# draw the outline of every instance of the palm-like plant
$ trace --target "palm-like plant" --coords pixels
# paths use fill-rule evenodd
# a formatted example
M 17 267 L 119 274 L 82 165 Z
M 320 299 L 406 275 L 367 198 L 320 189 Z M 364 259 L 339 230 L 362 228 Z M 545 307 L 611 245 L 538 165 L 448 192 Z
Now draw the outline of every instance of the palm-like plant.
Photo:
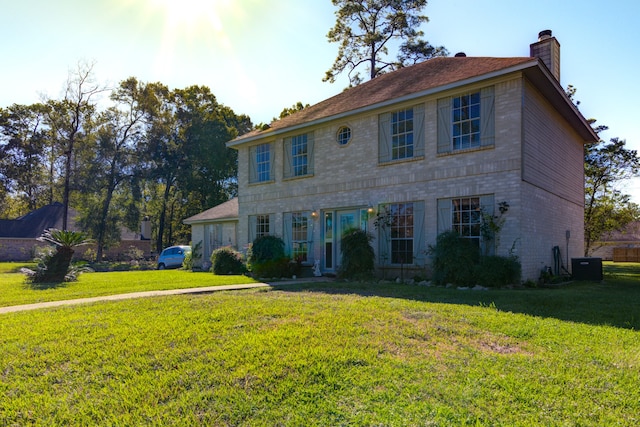
M 43 256 L 39 261 L 38 268 L 34 271 L 25 271 L 33 283 L 57 283 L 75 280 L 78 269 L 70 269 L 74 250 L 73 248 L 92 243 L 92 241 L 85 233 L 66 230 L 48 229 L 37 240 L 55 245 L 56 251 Z

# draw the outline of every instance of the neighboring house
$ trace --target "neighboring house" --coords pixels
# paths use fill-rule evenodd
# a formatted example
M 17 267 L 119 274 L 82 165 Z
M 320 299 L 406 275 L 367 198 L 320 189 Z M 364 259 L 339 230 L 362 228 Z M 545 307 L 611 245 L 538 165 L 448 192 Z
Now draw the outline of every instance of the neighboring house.
M 194 257 L 194 266 L 207 271 L 211 266 L 210 258 L 213 251 L 218 248 L 228 246 L 237 248 L 238 198 L 234 198 L 230 200 L 182 221 L 182 222 L 192 226 L 192 246 Z M 197 244 L 201 245 L 198 251 L 195 249 Z
M 437 58 L 383 75 L 275 122 L 267 129 L 255 130 L 227 143 L 238 152 L 238 243 L 243 246 L 262 234 L 278 235 L 284 239 L 288 255 L 311 265 L 318 262 L 323 274 L 335 273 L 340 265 L 340 240 L 342 231 L 355 226 L 373 233 L 378 268 L 384 269 L 387 277 L 429 272 L 428 246 L 434 244 L 439 233 L 453 229 L 490 253 L 519 256 L 523 270 L 523 279 L 537 279 L 543 267 L 553 265 L 553 247 L 562 247 L 562 258 L 583 256 L 583 219 L 584 197 L 583 145 L 598 139 L 584 117 L 577 110 L 559 83 L 559 42 L 546 30 L 530 47 L 531 57 L 464 57 Z M 482 211 L 497 215 L 499 202 L 510 205 L 498 240 L 486 241 L 481 233 Z M 387 211 L 390 227 L 377 229 L 376 218 Z
M 0 220 L 0 261 L 22 261 L 31 260 L 34 256 L 36 248 L 48 245 L 37 240 L 46 229 L 53 228 L 62 229 L 64 204 L 56 202 L 33 211 L 14 220 Z M 126 253 L 133 247 L 142 252 L 143 256 L 150 257 L 150 238 L 123 228 L 121 232 L 121 240 L 119 244 L 106 250 L 104 256 L 108 258 L 119 258 L 126 257 Z M 68 229 L 72 231 L 81 231 L 76 223 L 77 212 L 70 208 L 69 213 Z M 96 250 L 92 245 L 76 248 L 76 255 L 80 255 L 88 249 Z M 148 228 L 147 224 L 143 222 L 142 229 Z
M 590 255 L 594 257 L 598 257 L 604 260 L 612 260 L 616 262 L 640 262 L 640 222 L 637 221 L 629 223 L 622 231 L 616 231 L 609 233 L 603 237 L 601 241 L 595 242 L 594 247 Z

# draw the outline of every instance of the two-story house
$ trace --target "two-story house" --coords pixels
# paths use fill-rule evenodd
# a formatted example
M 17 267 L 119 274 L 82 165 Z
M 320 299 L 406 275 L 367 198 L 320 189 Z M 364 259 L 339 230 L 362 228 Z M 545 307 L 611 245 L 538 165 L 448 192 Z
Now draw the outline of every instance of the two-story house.
M 453 229 L 493 254 L 517 254 L 523 266 L 523 279 L 536 279 L 543 267 L 553 265 L 553 247 L 562 248 L 562 260 L 583 255 L 583 208 L 584 202 L 583 144 L 598 140 L 588 123 L 568 98 L 559 82 L 560 44 L 547 30 L 530 47 L 531 57 L 457 57 L 437 58 L 385 74 L 271 124 L 268 129 L 256 130 L 227 143 L 238 152 L 238 242 L 241 246 L 266 233 L 283 237 L 289 255 L 312 265 L 317 260 L 323 273 L 334 273 L 340 265 L 340 233 L 355 226 L 373 233 L 378 267 L 388 269 L 419 270 L 429 266 L 428 249 L 441 231 Z M 482 213 L 497 214 L 499 202 L 509 204 L 498 239 L 486 242 L 481 231 Z M 376 218 L 385 213 L 388 227 L 376 227 Z

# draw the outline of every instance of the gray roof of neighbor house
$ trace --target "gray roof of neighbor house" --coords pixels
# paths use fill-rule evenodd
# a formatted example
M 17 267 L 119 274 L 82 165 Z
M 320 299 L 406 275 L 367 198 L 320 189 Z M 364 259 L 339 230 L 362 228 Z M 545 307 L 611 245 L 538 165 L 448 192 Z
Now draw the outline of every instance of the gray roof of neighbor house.
M 227 143 L 232 148 L 242 144 L 315 124 L 319 124 L 353 114 L 370 110 L 440 92 L 449 89 L 520 71 L 545 95 L 578 132 L 585 141 L 596 141 L 597 137 L 587 122 L 571 102 L 558 82 L 552 75 L 542 61 L 537 58 L 525 57 L 498 58 L 492 57 L 440 57 L 384 74 L 364 83 L 346 90 L 339 94 L 271 123 L 269 128 L 254 130 Z
M 604 235 L 600 240 L 602 242 L 640 242 L 640 221 L 635 221 L 630 223 L 625 226 L 623 230 L 613 231 Z
M 230 200 L 193 216 L 183 220 L 183 223 L 189 224 L 208 222 L 213 222 L 238 220 L 238 201 L 237 197 Z
M 62 228 L 63 208 L 63 203 L 56 202 L 35 210 L 27 214 L 13 220 L 0 220 L 0 237 L 5 238 L 36 238 L 41 236 L 44 230 L 51 228 Z M 69 209 L 69 229 L 76 231 L 75 224 L 75 220 L 76 212 Z

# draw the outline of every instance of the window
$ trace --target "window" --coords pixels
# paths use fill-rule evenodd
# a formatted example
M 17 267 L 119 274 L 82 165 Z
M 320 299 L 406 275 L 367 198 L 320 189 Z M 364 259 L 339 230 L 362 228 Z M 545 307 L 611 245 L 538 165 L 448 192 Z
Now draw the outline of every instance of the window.
M 413 127 L 413 109 L 411 108 L 392 113 L 391 122 L 392 157 L 392 160 L 409 158 L 413 157 L 414 140 Z
M 269 230 L 270 224 L 269 215 L 257 215 L 256 218 L 256 237 L 261 237 L 269 235 Z
M 477 92 L 469 95 L 465 95 L 453 98 L 452 113 L 453 150 L 480 147 L 480 93 Z
M 414 202 L 388 204 L 380 208 L 377 219 L 386 225 L 379 227 L 380 237 L 379 242 L 380 246 L 379 251 L 382 264 L 389 261 L 392 265 L 409 264 L 419 264 L 419 259 L 424 257 L 425 252 L 423 235 L 424 229 L 424 202 L 419 200 Z
M 480 232 L 481 218 L 480 200 L 477 196 L 470 198 L 460 198 L 452 199 L 451 203 L 452 221 L 452 229 L 458 232 L 459 235 L 464 238 L 469 239 L 479 247 L 481 238 Z
M 494 145 L 495 139 L 494 87 L 487 87 L 479 91 L 446 98 L 439 99 L 437 105 L 437 145 L 438 153 L 446 153 Z
M 284 139 L 285 159 L 285 166 L 284 177 L 288 178 L 305 176 L 313 174 L 313 134 L 307 133 Z
M 418 158 L 424 155 L 424 119 L 425 113 L 423 103 L 412 107 L 382 114 L 379 117 L 379 163 Z
M 307 174 L 308 157 L 307 156 L 308 152 L 307 141 L 307 134 L 292 138 L 292 149 L 291 154 L 292 158 L 293 174 L 295 176 L 301 176 Z
M 495 242 L 484 242 L 482 236 L 482 213 L 493 215 L 494 209 L 494 195 L 486 195 L 484 196 L 458 197 L 438 200 L 438 213 L 437 217 L 438 225 L 438 234 L 449 230 L 453 230 L 459 233 L 461 237 L 472 240 L 485 254 L 493 254 Z
M 256 238 L 268 235 L 271 233 L 270 229 L 272 222 L 272 215 L 263 214 L 261 215 L 253 215 L 249 216 L 249 241 L 253 242 Z
M 391 264 L 411 264 L 413 261 L 413 237 L 414 235 L 413 204 L 411 203 L 390 204 L 390 212 L 392 219 L 390 234 L 391 242 Z
M 312 243 L 313 235 L 312 218 L 310 212 L 292 212 L 284 214 L 284 228 L 283 233 L 285 245 L 285 251 L 291 258 L 301 260 L 304 264 L 313 263 L 313 258 Z
M 250 174 L 249 179 L 250 183 L 267 182 L 273 180 L 272 167 L 273 163 L 272 146 L 269 142 L 251 147 L 250 150 Z
M 339 145 L 345 145 L 349 143 L 351 139 L 351 130 L 348 126 L 343 126 L 338 129 L 337 136 L 337 141 Z
M 296 260 L 307 261 L 308 247 L 308 242 L 307 238 L 308 230 L 308 218 L 302 213 L 294 213 L 292 216 L 292 259 Z

